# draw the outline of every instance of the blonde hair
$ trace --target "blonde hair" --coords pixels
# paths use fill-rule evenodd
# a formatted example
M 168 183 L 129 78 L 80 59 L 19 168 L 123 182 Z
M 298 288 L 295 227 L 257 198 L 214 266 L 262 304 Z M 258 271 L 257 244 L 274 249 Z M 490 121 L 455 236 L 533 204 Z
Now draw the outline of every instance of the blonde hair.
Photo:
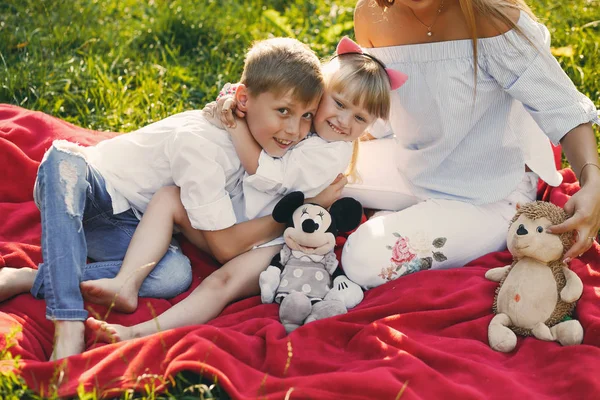
M 356 106 L 362 107 L 373 117 L 388 120 L 391 106 L 391 88 L 389 78 L 383 66 L 372 57 L 364 55 L 351 53 L 333 57 L 323 67 L 325 82 L 325 87 L 328 91 L 342 94 L 346 97 Z M 360 181 L 356 168 L 359 150 L 359 140 L 355 139 L 353 143 L 353 150 L 350 162 L 345 174 L 352 184 Z
M 502 30 L 499 24 L 503 24 L 514 30 L 525 38 L 523 31 L 508 17 L 507 9 L 514 9 L 526 12 L 534 20 L 538 20 L 524 0 L 458 0 L 463 14 L 465 18 L 472 42 L 474 61 L 475 83 L 477 79 L 477 65 L 478 49 L 477 44 L 478 36 L 475 16 L 479 15 L 487 18 L 492 25 L 500 31 Z M 374 0 L 377 5 L 385 9 L 392 6 L 396 0 Z
M 345 172 L 349 183 L 360 183 L 362 180 L 356 169 L 356 166 L 358 158 L 360 147 L 360 139 L 355 139 L 352 144 L 353 146 L 351 158 L 350 162 Z
M 320 97 L 324 91 L 323 75 L 320 62 L 317 56 L 308 46 L 293 38 L 272 38 L 253 43 L 251 47 L 246 54 L 244 68 L 240 82 L 245 85 L 251 95 L 255 96 L 268 91 L 279 95 L 292 90 L 292 96 L 306 104 Z
M 369 56 L 351 53 L 333 57 L 322 67 L 325 81 L 325 88 L 329 91 L 344 94 L 354 105 L 363 107 L 370 115 L 387 120 L 390 112 L 391 90 L 389 78 L 382 65 Z

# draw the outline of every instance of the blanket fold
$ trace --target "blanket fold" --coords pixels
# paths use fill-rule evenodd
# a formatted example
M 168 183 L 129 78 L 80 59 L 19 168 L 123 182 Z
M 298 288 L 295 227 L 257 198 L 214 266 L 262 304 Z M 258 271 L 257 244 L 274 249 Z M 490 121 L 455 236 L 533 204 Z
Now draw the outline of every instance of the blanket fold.
M 515 351 L 505 354 L 493 351 L 488 346 L 487 329 L 492 316 L 492 304 L 497 284 L 483 278 L 487 269 L 509 264 L 512 256 L 507 251 L 488 254 L 459 269 L 421 272 L 403 277 L 366 292 L 364 301 L 347 314 L 307 324 L 287 336 L 278 319 L 278 305 L 262 305 L 258 296 L 229 305 L 220 316 L 208 324 L 166 331 L 148 337 L 115 344 L 98 344 L 87 331 L 87 352 L 63 361 L 46 362 L 52 350 L 53 324 L 45 318 L 45 303 L 25 293 L 0 304 L 0 349 L 7 345 L 4 334 L 15 332 L 11 352 L 21 358 L 17 365 L 30 388 L 47 393 L 54 384 L 60 396 L 76 395 L 79 386 L 113 396 L 129 388 L 143 389 L 144 384 L 153 383 L 159 386 L 181 371 L 192 371 L 214 379 L 235 399 L 269 398 L 354 399 L 394 399 L 402 392 L 402 399 L 498 399 L 502 398 L 569 399 L 597 398 L 600 388 L 600 377 L 596 371 L 600 353 L 600 247 L 596 242 L 593 248 L 570 265 L 584 282 L 584 292 L 575 311 L 584 328 L 584 345 L 566 347 L 530 338 L 520 338 Z M 87 130 L 48 115 L 8 105 L 0 105 L 0 267 L 35 267 L 41 262 L 39 213 L 32 199 L 32 190 L 38 165 L 53 139 L 64 139 L 87 145 L 112 137 L 114 133 Z M 185 293 L 171 300 L 141 298 L 137 311 L 132 314 L 109 313 L 108 322 L 131 325 L 151 318 L 187 296 L 200 281 L 219 266 L 183 239 L 182 248 L 192 261 L 194 276 L 192 287 Z M 538 191 L 541 198 L 562 206 L 579 188 L 572 170 L 560 170 L 565 181 L 556 189 L 541 183 Z M 92 315 L 106 316 L 106 308 L 89 304 Z M 342 247 L 344 239 L 338 237 L 338 245 Z

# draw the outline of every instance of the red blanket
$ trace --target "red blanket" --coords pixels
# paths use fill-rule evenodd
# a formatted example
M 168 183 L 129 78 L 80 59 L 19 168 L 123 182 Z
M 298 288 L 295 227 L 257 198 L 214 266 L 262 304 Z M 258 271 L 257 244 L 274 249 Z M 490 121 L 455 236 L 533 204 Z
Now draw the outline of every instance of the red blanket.
M 15 327 L 22 327 L 11 353 L 21 356 L 20 371 L 30 387 L 47 392 L 49 385 L 58 384 L 58 395 L 75 395 L 79 385 L 102 392 L 144 386 L 153 374 L 160 377 L 172 376 L 187 369 L 214 378 L 234 398 L 260 398 L 281 399 L 291 392 L 290 398 L 337 399 L 394 399 L 407 384 L 402 398 L 444 399 L 519 398 L 556 398 L 571 399 L 596 398 L 600 390 L 600 378 L 597 369 L 600 358 L 600 246 L 596 245 L 571 267 L 584 281 L 584 293 L 577 307 L 577 316 L 585 330 L 584 344 L 566 348 L 532 338 L 520 338 L 515 352 L 503 354 L 490 350 L 487 341 L 487 328 L 492 316 L 492 301 L 497 284 L 485 279 L 484 274 L 488 268 L 506 265 L 512 260 L 508 251 L 489 254 L 460 269 L 422 272 L 404 277 L 367 292 L 364 301 L 345 315 L 308 324 L 288 336 L 279 322 L 276 305 L 262 305 L 258 296 L 228 306 L 221 315 L 209 324 L 172 330 L 149 337 L 111 345 L 93 343 L 92 337 L 88 341 L 88 351 L 63 362 L 47 362 L 52 347 L 53 325 L 44 316 L 45 302 L 24 294 L 0 304 L 0 333 L 6 333 Z M 66 139 L 90 145 L 113 134 L 86 130 L 41 113 L 28 111 L 14 106 L 0 105 L 0 266 L 35 266 L 41 260 L 39 214 L 32 200 L 32 188 L 39 161 L 53 139 Z M 187 295 L 190 291 L 172 300 L 141 299 L 139 310 L 129 315 L 110 314 L 108 321 L 129 325 L 151 318 Z M 565 181 L 559 188 L 540 187 L 544 198 L 561 206 L 578 187 L 572 170 L 562 170 Z M 194 264 L 194 287 L 218 265 L 185 242 L 184 250 Z M 103 316 L 106 310 L 96 305 L 93 310 Z

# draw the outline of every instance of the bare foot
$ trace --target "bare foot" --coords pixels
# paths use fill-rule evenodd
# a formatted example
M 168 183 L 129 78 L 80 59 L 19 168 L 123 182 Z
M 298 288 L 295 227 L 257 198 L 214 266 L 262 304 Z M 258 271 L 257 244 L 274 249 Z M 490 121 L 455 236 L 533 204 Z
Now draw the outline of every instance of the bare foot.
M 120 280 L 114 279 L 100 279 L 81 282 L 80 287 L 84 299 L 93 303 L 110 307 L 117 311 L 125 313 L 131 313 L 136 310 L 138 301 L 138 292 L 127 281 L 124 285 Z
M 131 328 L 116 324 L 111 324 L 91 317 L 86 320 L 86 326 L 93 331 L 100 342 L 110 343 L 114 343 L 135 338 Z
M 55 340 L 53 352 L 50 359 L 52 361 L 57 360 L 74 355 L 82 353 L 85 348 L 84 333 L 85 327 L 83 321 L 55 321 Z
M 0 302 L 8 299 L 16 295 L 27 292 L 32 288 L 37 271 L 28 267 L 17 268 L 5 267 L 0 269 Z

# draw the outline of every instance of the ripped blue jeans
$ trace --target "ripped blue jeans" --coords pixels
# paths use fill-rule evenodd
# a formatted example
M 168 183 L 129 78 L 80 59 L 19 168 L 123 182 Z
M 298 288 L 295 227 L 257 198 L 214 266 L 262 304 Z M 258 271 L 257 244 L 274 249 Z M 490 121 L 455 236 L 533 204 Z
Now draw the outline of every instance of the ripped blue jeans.
M 38 298 L 44 298 L 46 302 L 46 318 L 53 320 L 84 321 L 88 316 L 79 286 L 81 281 L 113 277 L 117 275 L 134 232 L 139 222 L 132 210 L 114 215 L 111 198 L 106 188 L 104 179 L 100 173 L 87 163 L 81 154 L 53 145 L 46 153 L 39 168 L 34 191 L 34 198 L 41 213 L 43 262 L 39 267 L 31 293 Z M 177 243 L 173 241 L 168 251 L 142 284 L 139 294 L 142 297 L 171 298 L 185 291 L 191 283 L 192 278 L 190 261 L 182 252 Z M 88 257 L 95 262 L 85 264 Z

